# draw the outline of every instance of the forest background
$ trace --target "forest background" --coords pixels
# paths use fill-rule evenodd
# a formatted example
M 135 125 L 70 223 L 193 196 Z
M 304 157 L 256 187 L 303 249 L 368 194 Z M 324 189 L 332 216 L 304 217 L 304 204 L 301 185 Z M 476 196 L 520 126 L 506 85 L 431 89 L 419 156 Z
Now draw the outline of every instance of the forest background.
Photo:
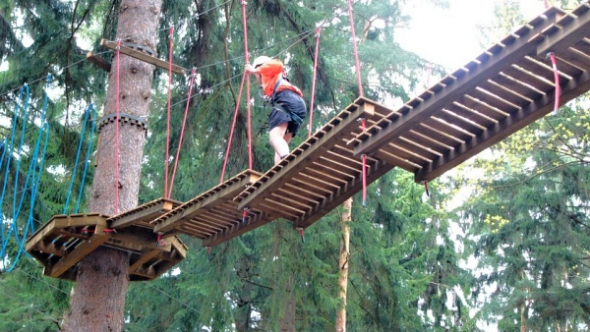
M 430 184 L 431 197 L 404 170 L 394 170 L 370 186 L 366 209 L 356 199 L 352 211 L 347 330 L 356 331 L 586 331 L 590 325 L 590 221 L 588 215 L 590 191 L 588 97 L 584 95 Z M 8 268 L 17 261 L 19 245 L 7 237 L 13 223 L 21 235 L 29 214 L 36 230 L 54 215 L 62 213 L 67 200 L 85 210 L 86 196 L 71 195 L 70 181 L 76 169 L 74 188 L 81 186 L 80 174 L 88 161 L 77 161 L 77 146 L 92 123 L 83 121 L 91 102 L 102 115 L 108 74 L 84 60 L 89 50 L 110 59 L 111 53 L 99 47 L 99 38 L 114 39 L 119 1 L 0 0 L 0 62 L 0 143 L 9 139 L 13 124 L 28 123 L 23 136 L 29 147 L 16 160 L 25 171 L 35 158 L 32 147 L 41 128 L 46 90 L 49 94 L 46 116 L 50 136 L 37 196 L 31 197 L 25 185 L 27 172 L 2 172 L 2 184 L 21 183 L 16 190 L 5 190 L 1 200 L 3 271 L 0 275 L 0 331 L 57 331 L 67 310 L 72 283 L 43 277 L 39 264 L 24 254 L 12 270 Z M 182 238 L 189 247 L 188 258 L 169 273 L 152 282 L 132 283 L 128 291 L 125 312 L 125 331 L 276 331 L 289 319 L 299 331 L 333 330 L 338 306 L 338 251 L 341 235 L 341 209 L 337 209 L 306 230 L 305 244 L 286 220 L 275 222 L 212 249 L 210 257 L 195 239 Z M 240 1 L 164 1 L 158 51 L 163 59 L 167 53 L 168 27 L 175 26 L 174 63 L 198 69 L 197 87 L 192 97 L 173 197 L 183 202 L 216 185 L 220 173 L 244 63 L 242 19 Z M 251 55 L 271 55 L 285 60 L 291 80 L 311 96 L 315 27 L 322 23 L 313 129 L 317 129 L 358 97 L 346 1 L 304 1 L 254 0 L 248 2 L 248 33 Z M 425 76 L 439 77 L 448 72 L 433 59 L 424 59 L 400 46 L 395 37 L 413 19 L 405 14 L 406 1 L 376 0 L 353 3 L 365 94 L 369 98 L 395 106 L 423 90 Z M 157 69 L 153 87 L 148 137 L 142 168 L 140 203 L 162 197 L 166 127 L 167 72 Z M 494 1 L 496 19 L 492 26 L 481 26 L 482 50 L 525 22 L 518 1 Z M 272 151 L 267 143 L 266 110 L 259 97 L 253 94 L 254 169 L 263 172 L 272 166 Z M 247 167 L 245 106 L 243 102 L 226 173 L 236 174 Z M 180 125 L 188 86 L 186 77 L 174 77 L 172 122 Z M 18 116 L 19 89 L 27 82 L 31 92 L 27 119 Z M 552 4 L 567 10 L 585 1 L 556 1 Z M 443 0 L 423 1 L 442 8 L 449 4 Z M 13 201 L 27 197 L 15 215 Z M 297 146 L 308 134 L 305 129 L 292 145 Z M 174 130 L 170 141 L 178 142 L 180 132 Z M 92 182 L 92 166 L 86 176 L 86 185 Z M 46 89 L 45 76 L 50 73 L 53 78 Z M 0 146 L 0 154 L 8 150 L 6 143 Z

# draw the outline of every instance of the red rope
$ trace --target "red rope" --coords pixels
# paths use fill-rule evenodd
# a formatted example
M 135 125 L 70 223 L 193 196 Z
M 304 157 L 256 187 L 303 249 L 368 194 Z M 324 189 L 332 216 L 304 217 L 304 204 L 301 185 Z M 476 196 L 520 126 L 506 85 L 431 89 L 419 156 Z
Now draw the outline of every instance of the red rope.
M 230 131 L 230 135 L 228 141 L 226 152 L 224 159 L 224 162 L 220 178 L 220 184 L 224 182 L 224 178 L 230 150 L 234 131 L 237 119 L 238 112 L 244 85 L 246 76 L 246 72 L 245 71 L 242 77 L 242 80 L 238 97 L 236 104 L 233 121 L 232 124 Z
M 248 168 L 251 169 L 253 168 L 252 143 L 251 124 L 251 116 L 250 93 L 250 82 L 251 81 L 247 80 L 247 117 L 248 127 L 247 131 L 248 145 Z M 246 63 L 249 63 L 248 39 L 247 28 L 246 1 L 242 0 L 241 4 L 242 4 L 243 27 L 244 35 L 244 43 L 245 59 Z
M 351 28 L 352 37 L 356 68 L 356 72 L 359 89 L 360 98 L 364 96 L 363 91 L 361 79 L 360 69 L 360 65 L 357 47 L 355 29 L 354 21 L 353 16 L 353 11 L 352 7 L 351 0 L 348 0 L 348 5 L 349 13 Z
M 174 28 L 170 27 L 169 37 L 169 61 L 168 72 L 169 76 L 168 83 L 168 90 L 167 113 L 167 127 L 166 146 L 165 161 L 164 197 L 169 199 L 168 192 L 168 172 L 169 160 L 170 138 L 170 129 L 171 107 L 171 96 L 172 74 L 172 68 L 173 56 L 172 58 L 173 50 L 173 38 Z
M 168 195 L 168 198 L 170 198 L 172 194 L 175 177 L 176 172 L 178 164 L 179 158 L 180 153 L 183 140 L 184 131 L 185 131 L 187 117 L 191 99 L 193 85 L 196 74 L 196 70 L 197 69 L 193 68 L 191 73 L 191 77 L 189 85 L 188 96 L 184 114 L 183 120 L 180 137 L 179 139 L 177 151 L 174 164 L 172 175 L 170 182 L 170 187 Z
M 367 190 L 367 163 L 366 154 L 362 154 L 362 188 L 363 186 L 362 193 L 362 206 L 364 207 L 366 206 Z M 366 123 L 365 119 L 361 119 L 361 124 L 363 132 L 366 131 Z
M 554 73 L 555 87 L 554 114 L 558 111 L 560 103 L 560 93 L 561 95 L 560 86 L 559 73 L 557 67 L 557 62 L 554 53 L 549 53 L 551 60 Z
M 120 44 L 121 44 L 120 40 L 117 40 L 116 55 L 117 68 L 116 71 L 116 109 L 115 144 L 115 183 L 115 214 L 119 214 L 119 153 L 120 155 L 119 146 L 119 142 L 120 108 Z
M 313 77 L 312 82 L 311 99 L 310 103 L 309 122 L 308 139 L 312 135 L 313 127 L 313 112 L 314 108 L 315 90 L 317 70 L 318 59 L 321 27 L 317 27 L 316 30 L 316 45 L 314 58 Z
M 549 2 L 547 1 L 549 0 L 544 0 L 544 4 L 546 9 L 548 9 L 550 6 Z

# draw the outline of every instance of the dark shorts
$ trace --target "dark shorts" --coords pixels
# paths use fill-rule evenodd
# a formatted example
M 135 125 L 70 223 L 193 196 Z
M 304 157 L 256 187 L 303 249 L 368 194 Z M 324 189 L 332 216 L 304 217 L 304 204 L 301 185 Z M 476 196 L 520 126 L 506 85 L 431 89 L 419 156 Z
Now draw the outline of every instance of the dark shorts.
M 305 101 L 296 93 L 290 90 L 284 90 L 276 93 L 275 96 L 275 106 L 269 116 L 269 130 L 284 123 L 288 122 L 287 131 L 286 133 L 291 133 L 294 138 L 307 114 Z

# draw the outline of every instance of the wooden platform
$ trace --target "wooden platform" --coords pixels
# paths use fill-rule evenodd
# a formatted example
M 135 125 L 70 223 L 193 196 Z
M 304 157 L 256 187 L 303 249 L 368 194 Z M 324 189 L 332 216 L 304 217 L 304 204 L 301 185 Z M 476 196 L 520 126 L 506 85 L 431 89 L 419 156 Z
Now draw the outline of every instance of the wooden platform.
M 547 52 L 555 53 L 560 76 L 561 105 L 590 89 L 590 11 L 587 3 L 568 14 L 553 7 L 486 51 L 475 60 L 445 78 L 355 138 L 349 146 L 354 148 L 356 157 L 367 154 L 414 173 L 416 182 L 433 179 L 552 111 L 555 95 L 554 73 Z
M 211 247 L 267 223 L 275 218 L 273 211 L 261 211 L 257 209 L 249 209 L 244 220 L 243 209 L 238 209 L 238 205 L 233 199 L 246 188 L 250 186 L 260 178 L 261 174 L 251 170 L 246 170 L 221 184 L 203 193 L 162 216 L 153 222 L 155 232 L 163 233 L 165 237 L 178 233 L 186 234 L 203 240 L 202 245 Z
M 241 193 L 236 199 L 240 210 L 247 207 L 292 220 L 296 228 L 306 228 L 353 195 L 362 189 L 362 163 L 360 158 L 355 156 L 352 148 L 345 143 L 362 132 L 360 120 L 364 118 L 368 126 L 376 123 L 393 111 L 366 98 L 359 98 L 334 118 L 319 131 L 299 146 L 288 156 L 265 174 L 256 182 Z M 367 183 L 371 183 L 394 167 L 375 158 L 367 158 Z
M 127 228 L 116 233 L 110 231 L 107 226 L 108 217 L 100 214 L 78 214 L 74 215 L 61 215 L 55 216 L 27 240 L 26 251 L 37 259 L 44 267 L 44 275 L 69 280 L 75 280 L 77 273 L 77 264 L 85 257 L 99 247 L 104 246 L 128 252 L 130 256 L 129 278 L 133 281 L 154 279 L 171 268 L 186 257 L 186 247 L 176 236 L 164 240 L 160 243 L 157 242 L 157 236 L 152 230 L 138 227 Z

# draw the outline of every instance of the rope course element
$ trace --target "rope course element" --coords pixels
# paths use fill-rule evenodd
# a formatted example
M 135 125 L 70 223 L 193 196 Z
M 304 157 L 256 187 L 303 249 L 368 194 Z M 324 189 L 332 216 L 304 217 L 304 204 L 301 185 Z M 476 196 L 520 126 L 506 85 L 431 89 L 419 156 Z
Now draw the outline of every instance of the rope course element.
M 362 97 L 364 96 L 363 91 L 361 78 L 360 65 L 356 40 L 355 26 L 354 21 L 352 5 L 351 0 L 348 0 L 348 9 L 350 20 L 352 38 L 354 53 L 355 61 L 356 67 L 355 65 L 359 91 L 359 96 Z
M 554 75 L 555 91 L 554 106 L 553 115 L 556 115 L 559 108 L 561 91 L 560 85 L 559 72 L 557 66 L 557 61 L 554 53 L 550 52 L 547 56 L 551 58 L 552 67 Z
M 25 250 L 25 241 L 28 233 L 34 231 L 33 212 L 42 172 L 49 135 L 49 126 L 45 120 L 48 101 L 47 89 L 51 81 L 51 75 L 47 75 L 45 98 L 43 105 L 41 120 L 36 141 L 33 149 L 29 156 L 29 165 L 24 184 L 19 185 L 21 169 L 21 163 L 26 156 L 23 148 L 28 145 L 25 139 L 25 135 L 28 116 L 30 93 L 29 85 L 25 85 L 21 88 L 18 99 L 15 104 L 10 140 L 7 147 L 4 139 L 2 156 L 0 160 L 0 171 L 5 164 L 2 190 L 0 197 L 1 246 L 0 253 L 2 260 L 1 270 L 8 273 L 15 268 L 22 254 Z M 3 211 L 4 203 L 9 182 L 8 179 L 13 155 L 15 156 L 12 201 L 11 211 Z M 20 219 L 23 206 L 27 192 L 29 196 L 29 212 Z M 18 130 L 19 117 L 21 119 L 19 147 L 15 147 L 15 137 Z M 13 238 L 17 248 L 15 253 L 8 248 Z M 24 226 L 19 227 L 17 222 L 21 219 L 25 219 Z M 3 220 L 6 215 L 10 216 L 10 220 Z M 45 142 L 41 149 L 41 141 Z M 20 230 L 23 236 L 18 235 Z M 7 232 L 6 227 L 10 228 Z
M 308 138 L 311 137 L 313 129 L 313 114 L 314 110 L 315 90 L 317 74 L 317 69 L 320 41 L 321 27 L 316 27 L 316 44 L 314 57 L 313 76 L 312 80 L 311 97 L 310 102 L 309 119 Z
M 184 133 L 190 104 L 190 96 L 191 96 L 195 78 L 196 76 L 196 70 L 197 69 L 193 68 L 191 73 L 188 94 L 189 98 L 187 100 L 181 130 L 177 151 L 174 164 L 172 176 L 170 182 L 170 187 L 168 195 L 168 198 L 170 198 L 172 194 L 173 187 L 177 168 L 183 140 Z
M 78 213 L 84 187 L 88 163 L 90 162 L 90 156 L 92 149 L 93 138 L 95 131 L 96 109 L 94 104 L 90 104 L 85 113 L 82 127 L 80 135 L 80 139 L 75 160 L 68 191 L 65 206 L 64 204 L 63 214 L 67 214 L 69 202 L 76 176 L 76 172 L 85 136 L 85 129 L 88 124 L 91 112 L 92 114 L 91 127 L 91 131 L 89 135 L 86 151 L 86 156 L 83 165 L 84 163 L 81 182 L 79 186 L 76 206 L 73 213 Z
M 170 27 L 168 38 L 169 42 L 168 82 L 167 112 L 167 119 L 166 142 L 165 160 L 164 181 L 164 197 L 169 199 L 168 186 L 169 153 L 170 147 L 170 135 L 171 103 L 172 91 L 171 87 L 172 83 L 172 73 L 173 51 L 173 38 L 174 28 Z
M 248 126 L 247 124 L 248 153 L 248 168 L 251 169 L 253 168 L 252 145 L 251 122 L 251 114 L 250 91 L 250 82 L 249 78 L 246 82 L 246 90 L 247 98 L 246 96 L 247 104 L 247 118 Z M 246 9 L 247 1 L 242 0 L 241 4 L 242 4 L 243 29 L 244 39 L 244 45 L 245 59 L 246 63 L 250 63 L 248 44 L 247 24 L 247 20 Z

